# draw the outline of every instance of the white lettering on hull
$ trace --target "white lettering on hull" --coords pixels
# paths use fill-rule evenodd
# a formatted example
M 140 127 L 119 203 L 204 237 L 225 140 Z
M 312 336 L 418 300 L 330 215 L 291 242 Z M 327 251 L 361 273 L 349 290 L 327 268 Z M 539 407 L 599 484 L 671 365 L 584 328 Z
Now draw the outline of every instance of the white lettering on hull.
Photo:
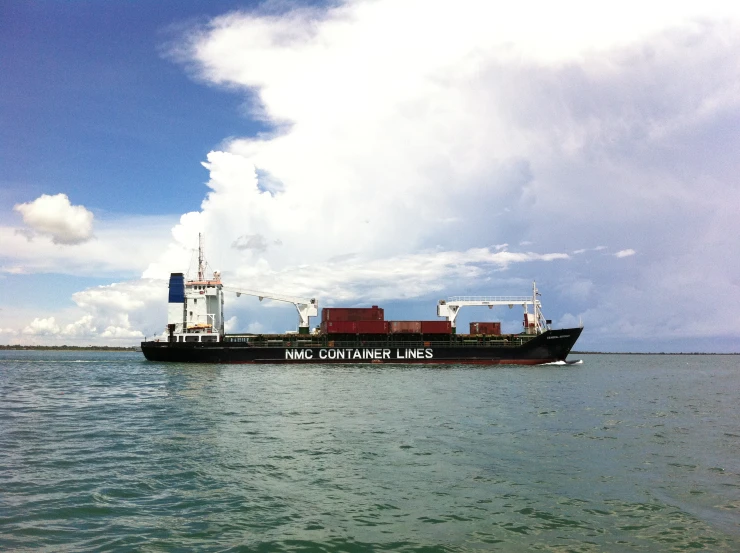
M 434 359 L 433 348 L 406 348 L 402 349 L 374 348 L 294 348 L 285 350 L 285 360 L 300 361 L 327 360 L 331 361 L 342 360 L 398 360 L 421 359 Z
M 396 349 L 396 359 L 429 359 L 433 358 L 433 350 L 430 348 L 418 348 L 414 349 Z
M 285 359 L 296 360 L 313 360 L 313 351 L 310 349 L 290 349 L 285 351 Z

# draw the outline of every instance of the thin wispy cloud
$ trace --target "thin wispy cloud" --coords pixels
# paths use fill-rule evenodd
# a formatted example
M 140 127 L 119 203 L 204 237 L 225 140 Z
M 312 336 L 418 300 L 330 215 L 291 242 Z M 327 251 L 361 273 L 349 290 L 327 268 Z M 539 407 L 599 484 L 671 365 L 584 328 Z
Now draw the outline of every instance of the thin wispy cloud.
M 635 250 L 631 249 L 625 249 L 619 251 L 614 254 L 614 256 L 618 258 L 622 258 L 632 256 L 636 254 Z

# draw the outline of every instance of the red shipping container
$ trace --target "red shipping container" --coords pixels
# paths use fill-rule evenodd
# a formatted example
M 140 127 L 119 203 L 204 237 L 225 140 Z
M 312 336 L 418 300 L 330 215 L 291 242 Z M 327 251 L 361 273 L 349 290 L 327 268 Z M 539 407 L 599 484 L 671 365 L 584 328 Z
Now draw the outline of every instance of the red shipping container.
M 389 330 L 389 324 L 387 321 L 375 320 L 366 320 L 364 321 L 358 321 L 355 323 L 357 326 L 357 332 L 360 334 L 388 334 Z
M 394 334 L 403 333 L 421 333 L 421 321 L 390 321 L 390 332 Z
M 470 322 L 470 334 L 498 335 L 502 334 L 501 333 L 501 322 Z
M 451 321 L 421 321 L 421 328 L 423 334 L 451 334 Z
M 322 321 L 353 321 L 376 320 L 384 320 L 384 310 L 375 305 L 370 308 L 326 308 L 322 309 Z
M 321 332 L 325 334 L 357 334 L 357 327 L 356 322 L 350 321 L 325 321 L 321 323 Z

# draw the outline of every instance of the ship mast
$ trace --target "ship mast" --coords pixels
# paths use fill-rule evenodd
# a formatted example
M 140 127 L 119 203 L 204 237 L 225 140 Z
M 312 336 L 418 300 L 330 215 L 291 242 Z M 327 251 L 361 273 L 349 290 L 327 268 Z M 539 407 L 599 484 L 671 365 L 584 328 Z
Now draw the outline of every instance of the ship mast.
M 203 238 L 201 233 L 199 233 L 199 238 L 198 261 L 198 281 L 201 282 L 205 280 L 205 274 L 203 246 Z

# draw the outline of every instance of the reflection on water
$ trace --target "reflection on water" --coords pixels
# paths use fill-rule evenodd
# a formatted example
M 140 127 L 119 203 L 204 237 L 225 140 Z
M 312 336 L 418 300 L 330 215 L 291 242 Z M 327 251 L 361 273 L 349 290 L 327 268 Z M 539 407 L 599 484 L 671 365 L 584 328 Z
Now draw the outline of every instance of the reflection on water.
M 136 353 L 2 352 L 0 363 L 0 550 L 19 550 L 378 551 L 740 551 L 740 463 L 737 456 L 740 421 L 736 408 L 740 381 L 732 356 L 585 356 L 583 365 L 539 367 L 302 366 L 298 367 L 157 364 L 145 362 Z

